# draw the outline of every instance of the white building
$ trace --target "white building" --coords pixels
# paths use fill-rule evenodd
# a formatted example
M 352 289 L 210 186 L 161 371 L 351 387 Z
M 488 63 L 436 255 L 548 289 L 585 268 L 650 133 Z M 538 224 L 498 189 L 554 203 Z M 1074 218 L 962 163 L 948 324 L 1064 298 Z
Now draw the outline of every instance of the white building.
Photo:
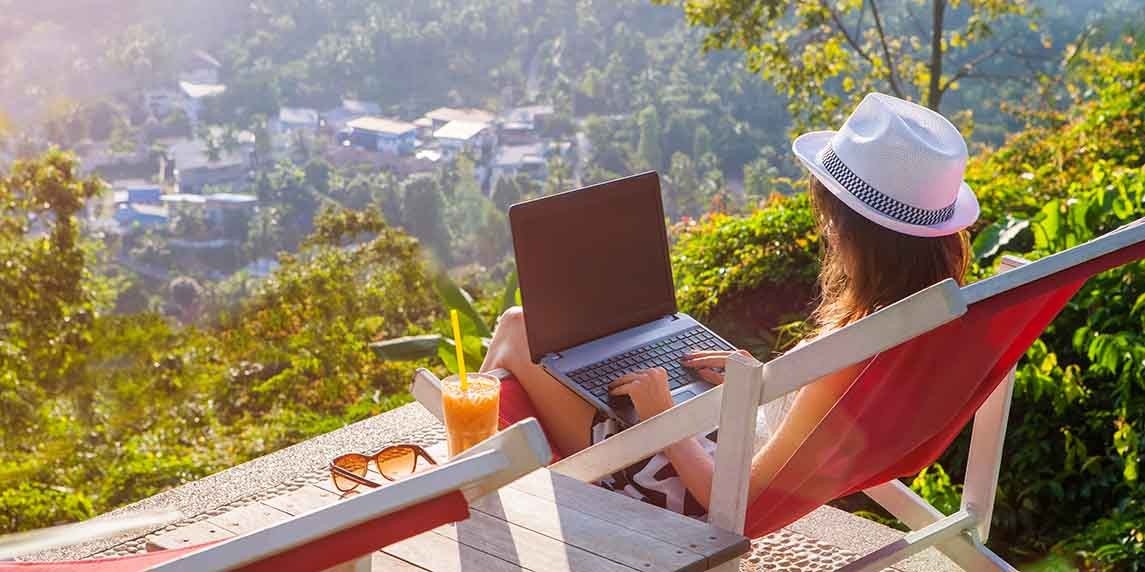
M 491 125 L 487 123 L 459 120 L 455 120 L 445 124 L 433 132 L 433 137 L 440 147 L 446 154 L 451 156 L 464 151 L 473 152 L 496 143 L 496 137 Z

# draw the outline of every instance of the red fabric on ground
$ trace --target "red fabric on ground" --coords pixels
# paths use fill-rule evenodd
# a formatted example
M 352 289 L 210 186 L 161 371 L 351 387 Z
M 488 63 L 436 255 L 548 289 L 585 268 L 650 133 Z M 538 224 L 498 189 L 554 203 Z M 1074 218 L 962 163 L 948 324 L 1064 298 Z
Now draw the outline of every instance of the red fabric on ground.
M 499 428 L 503 429 L 508 426 L 528 418 L 537 418 L 536 411 L 527 393 L 519 381 L 512 377 L 507 377 L 501 381 L 500 395 Z M 546 437 L 549 443 L 553 456 L 550 462 L 555 462 L 563 458 L 561 453 L 546 430 Z
M 238 569 L 244 572 L 276 572 L 284 570 L 324 570 L 341 563 L 353 560 L 404 539 L 426 532 L 444 524 L 465 520 L 469 515 L 468 505 L 463 493 L 455 491 L 436 498 L 331 534 L 326 537 L 280 553 Z
M 67 572 L 71 571 L 88 572 L 132 572 L 145 570 L 162 563 L 167 562 L 210 545 L 214 542 L 176 549 L 151 552 L 128 556 L 72 561 L 36 562 L 6 562 L 0 563 L 0 572 Z

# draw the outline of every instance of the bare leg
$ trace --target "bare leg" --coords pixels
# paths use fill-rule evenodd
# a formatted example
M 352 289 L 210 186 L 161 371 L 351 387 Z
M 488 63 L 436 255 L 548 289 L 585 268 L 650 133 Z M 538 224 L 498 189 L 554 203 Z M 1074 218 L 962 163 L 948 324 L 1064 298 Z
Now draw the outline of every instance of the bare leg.
M 505 312 L 499 320 L 481 370 L 488 371 L 499 368 L 507 369 L 521 383 L 537 411 L 539 419 L 551 438 L 564 455 L 569 455 L 590 445 L 590 431 L 595 408 L 563 385 L 531 361 L 527 341 L 523 310 L 517 306 Z

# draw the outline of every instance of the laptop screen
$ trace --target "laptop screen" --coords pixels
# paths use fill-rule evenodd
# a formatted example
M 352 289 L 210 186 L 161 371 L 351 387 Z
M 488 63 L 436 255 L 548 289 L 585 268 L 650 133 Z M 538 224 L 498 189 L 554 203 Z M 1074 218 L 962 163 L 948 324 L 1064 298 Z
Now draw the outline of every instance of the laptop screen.
M 535 363 L 547 355 L 677 312 L 668 251 L 667 233 L 657 173 L 650 172 L 514 205 L 509 212 L 531 356 Z

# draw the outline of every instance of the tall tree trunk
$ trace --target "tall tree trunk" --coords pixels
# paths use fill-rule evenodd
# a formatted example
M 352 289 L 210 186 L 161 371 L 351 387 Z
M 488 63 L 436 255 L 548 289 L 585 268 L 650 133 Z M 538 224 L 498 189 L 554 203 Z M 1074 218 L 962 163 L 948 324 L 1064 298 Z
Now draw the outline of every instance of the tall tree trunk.
M 943 94 L 941 87 L 942 63 L 942 38 L 944 23 L 946 0 L 934 0 L 933 5 L 931 51 L 929 66 L 929 85 L 926 106 L 938 112 Z

